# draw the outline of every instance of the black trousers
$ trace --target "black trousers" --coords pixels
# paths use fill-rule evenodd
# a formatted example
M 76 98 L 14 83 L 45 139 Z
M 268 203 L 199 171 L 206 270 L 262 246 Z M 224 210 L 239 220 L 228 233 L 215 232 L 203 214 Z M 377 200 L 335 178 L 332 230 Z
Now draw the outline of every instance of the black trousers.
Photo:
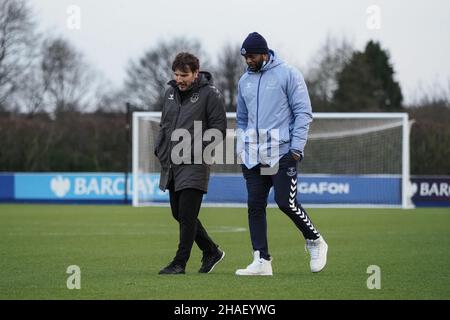
M 274 191 L 274 197 L 279 209 L 285 213 L 293 222 L 300 231 L 305 239 L 315 240 L 320 236 L 303 207 L 297 201 L 297 162 L 289 152 L 280 159 L 278 173 L 271 175 L 261 175 L 261 165 L 249 169 L 244 165 L 242 165 L 243 174 L 245 179 L 248 193 L 248 218 L 253 251 L 259 250 L 262 258 L 266 259 L 270 258 L 267 239 L 267 230 L 266 213 L 267 201 L 270 189 L 273 185 Z
M 203 254 L 208 254 L 215 253 L 218 247 L 209 236 L 198 218 L 199 213 L 203 197 L 203 191 L 195 189 L 185 189 L 175 192 L 173 190 L 173 184 L 169 188 L 170 203 L 173 217 L 179 222 L 179 243 L 177 252 L 174 260 L 172 261 L 185 267 L 190 255 L 194 241 L 203 252 Z

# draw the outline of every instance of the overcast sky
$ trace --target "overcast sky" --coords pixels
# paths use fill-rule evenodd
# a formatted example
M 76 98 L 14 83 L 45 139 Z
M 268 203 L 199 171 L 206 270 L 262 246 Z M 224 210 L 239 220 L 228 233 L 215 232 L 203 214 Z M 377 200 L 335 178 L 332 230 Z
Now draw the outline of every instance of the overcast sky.
M 416 90 L 421 86 L 441 85 L 446 86 L 450 79 L 450 0 L 392 0 L 378 1 L 356 0 L 278 0 L 225 0 L 221 1 L 207 0 L 193 0 L 189 1 L 169 0 L 31 0 L 42 30 L 50 34 L 64 36 L 84 54 L 87 60 L 108 78 L 114 86 L 120 86 L 124 80 L 126 67 L 129 60 L 138 58 L 158 41 L 178 36 L 199 39 L 211 57 L 215 58 L 225 43 L 241 43 L 248 33 L 257 31 L 265 37 L 270 47 L 279 53 L 284 60 L 305 69 L 329 33 L 337 37 L 345 36 L 357 49 L 363 49 L 364 44 L 371 39 L 379 40 L 384 48 L 388 49 L 407 102 L 414 98 Z M 77 6 L 81 11 L 80 29 L 71 29 L 67 26 L 72 16 L 67 10 L 72 5 Z

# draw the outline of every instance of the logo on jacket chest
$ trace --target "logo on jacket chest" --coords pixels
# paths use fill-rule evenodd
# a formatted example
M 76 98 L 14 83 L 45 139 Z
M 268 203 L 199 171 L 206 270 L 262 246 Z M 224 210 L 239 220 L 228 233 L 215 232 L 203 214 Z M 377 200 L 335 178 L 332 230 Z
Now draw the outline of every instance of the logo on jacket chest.
M 194 93 L 191 97 L 190 99 L 191 103 L 196 103 L 199 99 L 199 93 Z
M 278 87 L 278 83 L 276 79 L 270 78 L 267 82 L 266 89 L 271 90 L 276 89 Z

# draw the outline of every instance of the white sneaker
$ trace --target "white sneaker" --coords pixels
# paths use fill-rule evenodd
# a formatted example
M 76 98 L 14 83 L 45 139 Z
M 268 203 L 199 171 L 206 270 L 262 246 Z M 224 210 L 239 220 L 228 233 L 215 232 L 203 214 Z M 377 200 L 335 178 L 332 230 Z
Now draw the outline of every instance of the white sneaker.
M 306 247 L 310 254 L 311 259 L 310 262 L 310 268 L 313 273 L 319 272 L 325 267 L 327 260 L 327 254 L 328 246 L 322 236 L 315 240 L 306 240 Z
M 260 258 L 260 253 L 258 250 L 254 252 L 254 258 L 253 262 L 249 265 L 248 265 L 246 269 L 238 269 L 235 273 L 236 275 L 259 276 L 257 275 L 271 276 L 273 275 L 272 270 L 271 261 Z

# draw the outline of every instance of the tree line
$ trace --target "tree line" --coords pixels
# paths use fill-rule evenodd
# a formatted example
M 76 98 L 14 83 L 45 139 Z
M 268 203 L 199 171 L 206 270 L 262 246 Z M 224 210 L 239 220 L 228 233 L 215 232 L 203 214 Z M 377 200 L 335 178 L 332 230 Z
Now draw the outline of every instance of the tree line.
M 123 86 L 117 89 L 110 87 L 86 61 L 83 55 L 64 38 L 45 36 L 37 32 L 36 17 L 27 0 L 0 0 L 0 171 L 124 171 L 129 164 L 126 156 L 129 150 L 129 129 L 125 106 L 128 101 L 139 110 L 161 111 L 164 91 L 171 76 L 171 64 L 175 55 L 182 51 L 192 52 L 200 58 L 201 68 L 212 72 L 217 86 L 224 95 L 227 111 L 236 111 L 237 80 L 245 70 L 245 63 L 239 53 L 240 43 L 225 44 L 214 62 L 208 55 L 201 42 L 195 39 L 175 38 L 156 43 L 128 64 Z M 450 174 L 450 126 L 450 81 L 448 87 L 435 86 L 421 90 L 415 102 L 405 105 L 400 83 L 396 80 L 395 71 L 389 53 L 378 41 L 368 41 L 363 50 L 356 50 L 352 44 L 344 39 L 328 36 L 306 67 L 301 69 L 307 83 L 314 112 L 408 112 L 414 121 L 411 136 L 411 173 L 416 174 Z

